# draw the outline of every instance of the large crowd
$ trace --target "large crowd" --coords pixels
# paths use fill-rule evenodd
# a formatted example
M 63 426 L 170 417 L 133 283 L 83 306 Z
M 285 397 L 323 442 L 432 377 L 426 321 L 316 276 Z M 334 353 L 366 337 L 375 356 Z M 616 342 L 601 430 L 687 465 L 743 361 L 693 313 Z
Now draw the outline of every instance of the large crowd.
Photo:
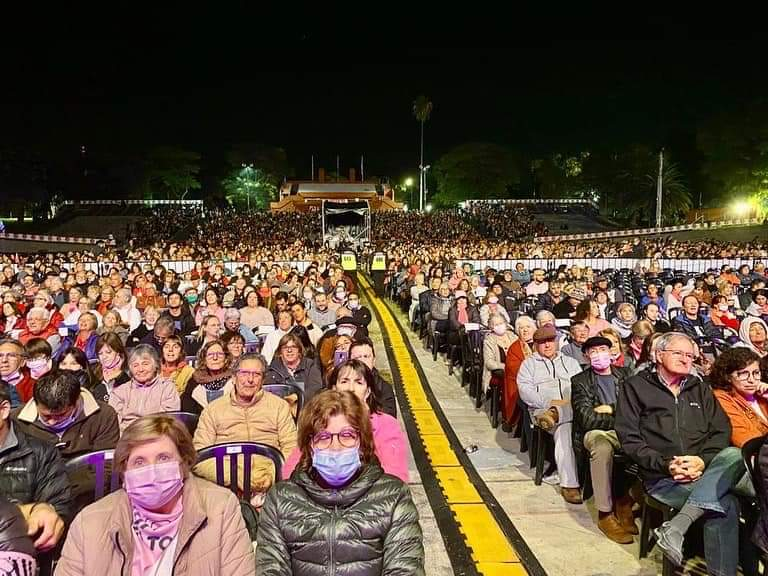
M 377 370 L 374 348 L 367 331 L 372 315 L 361 301 L 355 277 L 342 270 L 333 251 L 322 245 L 315 214 L 247 215 L 224 209 L 193 216 L 168 235 L 134 233 L 127 246 L 107 247 L 104 253 L 0 255 L 0 464 L 5 466 L 0 482 L 0 515 L 28 528 L 32 540 L 20 539 L 19 562 L 56 565 L 56 575 L 129 572 L 133 574 L 317 574 L 331 568 L 363 574 L 423 573 L 424 551 L 418 515 L 407 486 L 409 445 L 398 422 L 394 390 Z M 736 574 L 740 499 L 764 499 L 749 480 L 738 448 L 768 433 L 768 387 L 761 378 L 768 368 L 768 296 L 765 265 L 724 266 L 698 274 L 651 265 L 642 270 L 565 267 L 527 270 L 522 261 L 506 270 L 474 269 L 462 259 L 575 256 L 764 258 L 766 243 L 730 244 L 631 239 L 586 244 L 538 243 L 526 238 L 535 226 L 527 211 L 509 207 L 504 230 L 523 219 L 519 233 L 491 237 L 487 218 L 498 211 L 411 213 L 384 213 L 374 218 L 372 243 L 361 255 L 381 249 L 389 256 L 385 283 L 414 326 L 452 370 L 457 363 L 466 374 L 479 361 L 476 401 L 501 417 L 503 430 L 523 434 L 529 446 L 537 428 L 549 436 L 553 451 L 542 480 L 558 486 L 566 503 L 580 505 L 590 485 L 598 511 L 597 526 L 611 540 L 627 544 L 637 532 L 635 474 L 619 457 L 637 466 L 645 494 L 680 511 L 657 531 L 657 542 L 671 562 L 681 563 L 688 528 L 703 519 L 708 568 L 712 574 Z M 120 488 L 106 496 L 80 460 L 95 451 L 110 451 Z M 255 443 L 261 448 L 221 474 L 213 447 L 226 443 Z M 167 261 L 195 261 L 183 271 L 162 265 Z M 766 550 L 766 533 L 760 520 L 755 539 Z M 173 238 L 184 227 L 192 230 L 186 241 Z M 85 264 L 100 261 L 99 271 Z
M 437 359 L 442 351 L 450 371 L 459 363 L 465 372 L 482 367 L 474 389 L 469 375 L 470 391 L 494 420 L 500 415 L 503 430 L 520 434 L 531 452 L 537 429 L 547 436 L 552 447 L 541 481 L 557 486 L 568 505 L 579 505 L 593 493 L 598 528 L 615 543 L 630 544 L 639 532 L 634 515 L 638 505 L 649 505 L 645 497 L 674 511 L 672 517 L 655 530 L 656 542 L 672 565 L 684 564 L 684 544 L 690 527 L 700 519 L 704 526 L 704 548 L 709 574 L 736 574 L 740 564 L 744 574 L 757 574 L 756 556 L 739 558 L 740 543 L 751 536 L 763 553 L 768 550 L 768 518 L 750 516 L 755 501 L 764 509 L 768 496 L 761 488 L 768 476 L 768 447 L 760 449 L 768 435 L 768 386 L 762 376 L 768 372 L 768 294 L 765 264 L 745 265 L 735 270 L 727 265 L 700 275 L 681 271 L 586 270 L 578 267 L 528 270 L 520 263 L 508 270 L 473 270 L 470 265 L 446 267 L 439 263 L 392 266 L 385 281 L 390 296 L 400 304 Z M 741 449 L 756 441 L 756 483 L 746 471 Z M 740 509 L 755 533 L 739 535 Z

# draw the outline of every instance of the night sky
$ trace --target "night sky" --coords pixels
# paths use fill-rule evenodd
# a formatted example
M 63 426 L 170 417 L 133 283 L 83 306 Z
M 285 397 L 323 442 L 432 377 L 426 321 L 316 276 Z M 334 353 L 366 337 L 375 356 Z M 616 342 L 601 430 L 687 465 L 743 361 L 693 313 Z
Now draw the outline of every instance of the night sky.
M 3 54 L 2 129 L 4 144 L 26 144 L 55 155 L 87 145 L 90 150 L 137 151 L 159 144 L 182 145 L 215 157 L 231 143 L 244 140 L 285 147 L 298 176 L 308 176 L 310 154 L 316 154 L 316 164 L 332 168 L 339 152 L 344 167 L 357 166 L 364 153 L 368 174 L 397 176 L 417 165 L 418 127 L 410 112 L 413 99 L 423 92 L 435 106 L 425 134 L 429 162 L 455 145 L 474 139 L 500 142 L 530 155 L 614 146 L 634 142 L 691 148 L 697 121 L 714 111 L 737 107 L 743 98 L 766 94 L 765 41 L 760 16 L 673 12 L 666 7 L 638 6 L 631 12 L 607 6 L 573 9 L 552 3 L 535 12 L 487 5 L 473 14 L 447 8 L 445 3 L 419 13 L 414 5 L 352 4 L 332 9 L 270 13 L 259 7 L 201 8 L 188 3 L 175 9 L 126 5 L 119 13 L 111 6 L 74 13 L 70 9 L 5 18 L 0 46 Z

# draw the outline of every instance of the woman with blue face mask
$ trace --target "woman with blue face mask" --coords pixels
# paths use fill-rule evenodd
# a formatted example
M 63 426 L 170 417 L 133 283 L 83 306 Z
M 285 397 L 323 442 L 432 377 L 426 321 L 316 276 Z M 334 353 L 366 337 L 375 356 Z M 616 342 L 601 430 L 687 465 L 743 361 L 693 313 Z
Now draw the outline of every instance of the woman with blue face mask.
M 390 574 L 424 575 L 424 548 L 418 513 L 407 485 L 397 478 L 384 473 L 375 454 L 370 415 L 363 402 L 351 391 L 328 390 L 315 396 L 302 410 L 299 422 L 298 438 L 301 455 L 298 466 L 289 480 L 276 484 L 268 494 L 260 516 L 256 562 L 257 573 L 306 575 L 322 573 L 354 573 L 359 576 Z
M 156 576 L 173 574 L 179 576 L 254 576 L 256 572 L 251 544 L 236 496 L 227 489 L 191 475 L 191 469 L 197 458 L 190 434 L 185 426 L 171 417 L 155 415 L 137 419 L 125 430 L 115 450 L 114 464 L 120 475 L 123 487 L 84 509 L 72 523 L 55 572 L 57 576 L 84 576 L 88 574 L 124 574 L 132 576 Z

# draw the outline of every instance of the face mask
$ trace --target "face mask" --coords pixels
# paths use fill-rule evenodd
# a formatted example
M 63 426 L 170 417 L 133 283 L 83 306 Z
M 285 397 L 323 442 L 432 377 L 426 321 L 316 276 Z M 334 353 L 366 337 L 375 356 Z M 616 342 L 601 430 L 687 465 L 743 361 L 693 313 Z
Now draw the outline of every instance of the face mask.
M 75 423 L 79 415 L 79 409 L 76 408 L 69 416 L 53 425 L 48 424 L 42 421 L 42 419 L 38 418 L 41 425 L 51 432 L 58 435 L 66 431 L 71 425 Z
M 43 358 L 41 359 L 33 360 L 29 360 L 25 363 L 30 370 L 30 373 L 33 379 L 37 380 L 51 369 L 52 363 L 50 359 L 47 360 Z
M 491 297 L 488 299 L 488 303 L 491 304 L 497 304 L 498 302 L 498 298 L 494 297 Z
M 187 302 L 191 305 L 193 305 L 197 302 L 198 298 L 198 296 L 196 295 L 187 295 L 186 298 Z
M 346 293 L 343 291 L 340 291 L 336 292 L 336 299 L 339 300 L 344 300 L 346 296 Z
M 493 332 L 497 335 L 501 336 L 505 334 L 507 330 L 507 329 L 506 325 L 502 324 L 498 324 L 493 327 Z
M 124 486 L 132 504 L 137 507 L 152 511 L 162 507 L 172 500 L 181 491 L 183 484 L 179 463 L 176 461 L 146 466 L 126 471 L 124 475 Z
M 590 358 L 590 363 L 593 368 L 597 370 L 604 370 L 611 365 L 611 354 L 608 352 L 600 352 L 595 356 Z
M 338 336 L 347 336 L 351 337 L 355 335 L 356 330 L 355 326 L 343 325 L 338 327 L 337 332 Z
M 729 308 L 728 303 L 718 304 L 718 309 L 723 312 L 727 312 Z
M 313 293 L 311 292 L 304 292 L 303 295 L 304 300 L 307 301 L 311 301 L 313 297 Z
M 349 309 L 352 310 L 357 310 L 359 307 L 360 306 L 359 301 L 350 301 L 348 304 Z
M 313 452 L 313 466 L 320 476 L 332 487 L 340 487 L 347 483 L 361 467 L 360 455 L 358 447 L 352 447 L 337 451 L 328 449 L 322 450 L 315 449 Z

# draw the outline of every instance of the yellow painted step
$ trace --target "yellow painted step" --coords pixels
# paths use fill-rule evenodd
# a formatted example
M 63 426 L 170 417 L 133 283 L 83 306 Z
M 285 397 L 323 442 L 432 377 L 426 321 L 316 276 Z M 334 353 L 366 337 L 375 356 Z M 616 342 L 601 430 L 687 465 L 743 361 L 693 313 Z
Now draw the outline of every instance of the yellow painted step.
M 448 504 L 465 504 L 469 503 L 482 504 L 482 499 L 462 467 L 435 467 L 434 469 L 446 498 Z

